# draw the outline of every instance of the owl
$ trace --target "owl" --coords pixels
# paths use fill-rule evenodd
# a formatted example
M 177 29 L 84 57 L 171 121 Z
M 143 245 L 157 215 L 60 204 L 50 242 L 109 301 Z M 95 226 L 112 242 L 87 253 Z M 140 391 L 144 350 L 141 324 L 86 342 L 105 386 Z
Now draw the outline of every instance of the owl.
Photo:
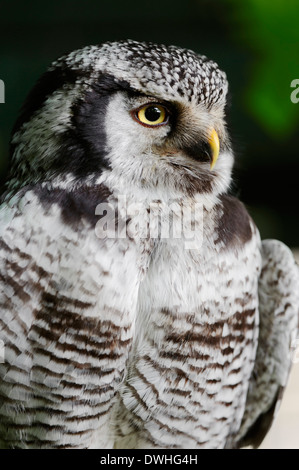
M 230 193 L 234 157 L 225 121 L 227 79 L 216 63 L 187 49 L 127 40 L 82 48 L 64 56 L 53 63 L 31 91 L 16 122 L 12 133 L 10 170 L 0 208 L 0 335 L 3 353 L 0 366 L 0 442 L 2 448 L 191 449 L 257 447 L 263 439 L 276 413 L 288 378 L 296 336 L 299 304 L 299 272 L 290 250 L 278 240 L 261 241 L 258 230 L 243 204 Z

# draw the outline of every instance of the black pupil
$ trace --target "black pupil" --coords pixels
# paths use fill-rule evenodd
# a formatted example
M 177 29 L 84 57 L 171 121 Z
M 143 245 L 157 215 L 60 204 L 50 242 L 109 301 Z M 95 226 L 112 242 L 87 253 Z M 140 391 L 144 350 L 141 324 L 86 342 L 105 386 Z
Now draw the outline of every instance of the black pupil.
M 160 119 L 161 115 L 161 111 L 158 107 L 154 106 L 151 106 L 146 109 L 145 114 L 146 119 L 151 122 L 154 122 Z

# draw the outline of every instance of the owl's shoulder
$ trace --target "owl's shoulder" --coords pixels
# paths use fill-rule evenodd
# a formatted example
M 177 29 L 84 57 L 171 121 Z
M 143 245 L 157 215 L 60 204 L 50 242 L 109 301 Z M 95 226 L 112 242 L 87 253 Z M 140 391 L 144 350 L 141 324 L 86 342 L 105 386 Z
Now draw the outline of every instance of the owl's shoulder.
M 111 194 L 110 190 L 103 184 L 92 186 L 64 187 L 58 187 L 42 183 L 34 185 L 25 186 L 14 194 L 8 194 L 0 207 L 0 218 L 4 221 L 6 217 L 8 221 L 12 218 L 21 217 L 24 223 L 27 219 L 32 222 L 34 213 L 46 218 L 50 216 L 60 218 L 63 223 L 75 229 L 84 221 L 93 227 L 99 218 L 96 214 L 96 207 L 106 202 Z M 40 219 L 41 226 L 44 222 Z
M 72 189 L 56 188 L 52 188 L 48 190 L 39 186 L 34 187 L 34 192 L 45 211 L 49 210 L 54 204 L 60 209 L 60 213 L 63 223 L 77 229 L 79 224 L 84 221 L 92 228 L 94 227 L 98 220 L 98 216 L 96 213 L 96 209 L 99 204 L 105 203 L 111 194 L 110 190 L 104 185 L 97 185 L 93 186 L 82 186 Z
M 25 187 L 13 195 L 7 197 L 0 207 L 0 238 L 1 242 L 0 261 L 5 262 L 14 258 L 16 251 L 29 258 L 33 261 L 38 258 L 45 260 L 49 259 L 51 264 L 62 256 L 68 255 L 69 259 L 68 263 L 74 265 L 81 259 L 100 249 L 103 245 L 103 240 L 98 239 L 95 228 L 100 218 L 95 209 L 109 198 L 110 192 L 105 186 L 96 186 L 89 188 L 75 188 L 71 190 L 51 187 L 44 184 Z
M 224 194 L 219 197 L 219 201 L 215 208 L 214 216 L 215 218 L 215 228 L 217 233 L 216 244 L 221 244 L 226 247 L 243 245 L 249 242 L 256 235 L 257 231 L 256 227 L 244 204 L 237 198 L 228 194 Z

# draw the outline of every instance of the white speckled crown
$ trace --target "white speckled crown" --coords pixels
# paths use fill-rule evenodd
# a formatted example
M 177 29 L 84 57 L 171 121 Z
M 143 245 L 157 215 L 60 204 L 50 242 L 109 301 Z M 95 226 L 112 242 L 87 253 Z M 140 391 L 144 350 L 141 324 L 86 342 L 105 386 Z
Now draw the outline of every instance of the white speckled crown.
M 51 68 L 59 66 L 66 66 L 74 70 L 85 70 L 92 76 L 98 73 L 109 73 L 121 80 L 125 80 L 134 88 L 138 90 L 164 97 L 166 92 L 169 96 L 179 100 L 183 98 L 196 103 L 202 102 L 208 109 L 213 105 L 224 106 L 228 85 L 225 73 L 219 69 L 217 64 L 206 57 L 198 55 L 192 51 L 174 46 L 157 45 L 152 43 L 144 43 L 128 40 L 119 42 L 106 43 L 100 46 L 90 46 L 73 52 L 54 62 Z

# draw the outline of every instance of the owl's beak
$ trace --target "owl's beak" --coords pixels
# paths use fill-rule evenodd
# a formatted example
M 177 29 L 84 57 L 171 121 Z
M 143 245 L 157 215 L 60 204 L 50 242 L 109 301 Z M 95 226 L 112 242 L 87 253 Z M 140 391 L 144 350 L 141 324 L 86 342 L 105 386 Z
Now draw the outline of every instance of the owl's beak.
M 214 167 L 217 161 L 219 155 L 219 151 L 220 147 L 219 140 L 217 132 L 216 132 L 214 128 L 212 131 L 209 139 L 208 142 L 210 146 L 211 152 L 211 160 L 210 169 L 212 170 Z
M 195 138 L 192 144 L 184 145 L 177 147 L 182 149 L 186 155 L 193 159 L 197 161 L 204 162 L 209 162 L 211 171 L 213 169 L 217 161 L 219 155 L 220 145 L 218 135 L 214 127 L 207 136 L 207 134 L 199 140 L 195 141 Z
M 219 139 L 216 131 L 213 127 L 209 133 L 202 134 L 200 139 L 196 139 L 195 133 L 191 134 L 191 138 L 188 142 L 180 140 L 177 142 L 172 142 L 171 146 L 166 146 L 162 149 L 167 156 L 175 155 L 181 149 L 185 155 L 192 159 L 199 162 L 210 163 L 210 169 L 213 170 L 217 161 L 219 155 L 220 147 Z M 158 147 L 158 151 L 161 156 L 161 148 Z M 188 136 L 188 131 L 184 134 Z

